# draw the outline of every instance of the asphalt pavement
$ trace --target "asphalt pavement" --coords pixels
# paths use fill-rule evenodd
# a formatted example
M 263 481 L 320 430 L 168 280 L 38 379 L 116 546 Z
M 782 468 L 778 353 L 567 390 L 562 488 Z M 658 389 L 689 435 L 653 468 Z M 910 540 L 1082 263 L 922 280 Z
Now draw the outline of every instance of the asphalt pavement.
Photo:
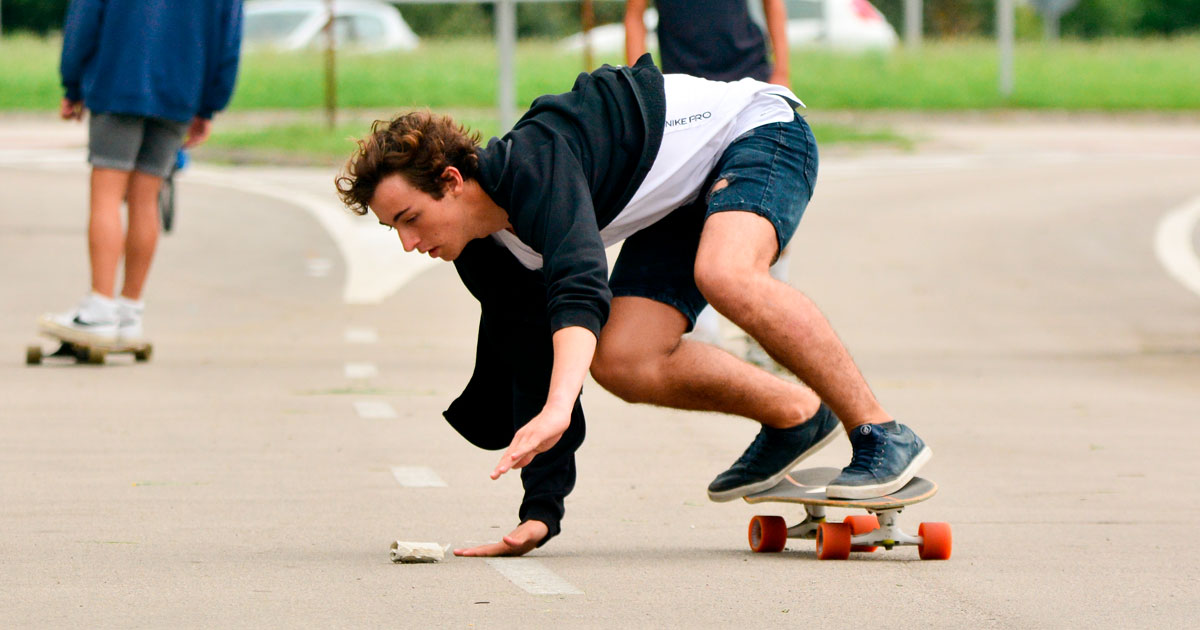
M 176 232 L 163 238 L 147 292 L 146 326 L 156 348 L 148 364 L 117 355 L 104 366 L 23 364 L 39 313 L 70 308 L 87 290 L 84 130 L 36 117 L 0 119 L 0 341 L 0 544 L 0 628 L 212 627 L 845 627 L 1188 627 L 1200 612 L 1200 551 L 1191 542 L 1200 511 L 1200 245 L 1200 124 L 1194 120 L 998 117 L 900 120 L 900 129 L 922 139 L 915 151 L 826 151 L 815 197 L 794 241 L 790 280 L 824 309 L 887 409 L 931 444 L 935 455 L 922 474 L 941 485 L 937 497 L 903 511 L 900 523 L 914 533 L 921 521 L 947 521 L 955 531 L 952 559 L 920 562 L 913 547 L 853 555 L 849 561 L 817 561 L 810 541 L 791 541 L 782 554 L 753 554 L 746 545 L 746 522 L 755 513 L 802 515 L 788 506 L 709 503 L 704 487 L 748 445 L 757 427 L 735 417 L 626 405 L 589 381 L 584 394 L 589 430 L 561 537 L 519 560 L 447 559 L 435 565 L 392 565 L 388 551 L 394 539 L 462 546 L 495 540 L 515 526 L 521 485 L 515 475 L 487 479 L 498 454 L 474 449 L 439 416 L 471 374 L 478 309 L 449 266 L 408 254 L 373 221 L 347 216 L 332 193 L 333 170 L 195 165 L 179 177 Z M 812 465 L 845 466 L 849 443 L 838 439 Z

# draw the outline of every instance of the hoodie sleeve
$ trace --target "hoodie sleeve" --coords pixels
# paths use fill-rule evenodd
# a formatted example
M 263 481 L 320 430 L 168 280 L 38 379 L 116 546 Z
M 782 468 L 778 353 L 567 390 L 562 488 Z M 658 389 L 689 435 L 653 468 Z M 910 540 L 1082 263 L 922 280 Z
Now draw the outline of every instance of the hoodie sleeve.
M 508 189 L 511 195 L 509 202 L 500 204 L 509 209 L 510 220 L 518 237 L 542 255 L 544 274 L 547 286 L 547 309 L 552 333 L 567 326 L 583 326 L 597 335 L 608 317 L 612 296 L 607 280 L 607 261 L 585 173 L 577 158 L 563 139 L 555 133 L 522 133 L 514 141 L 510 154 L 513 162 Z
M 72 0 L 68 6 L 64 24 L 63 45 L 60 66 L 60 72 L 66 98 L 72 101 L 79 101 L 83 99 L 81 83 L 84 70 L 88 61 L 95 53 L 98 46 L 101 22 L 106 2 L 105 0 Z
M 220 16 L 216 31 L 217 37 L 210 52 L 208 70 L 206 74 L 200 109 L 196 115 L 202 118 L 211 119 L 214 113 L 223 109 L 227 106 L 234 89 L 239 62 L 242 33 L 242 2 L 238 0 L 228 0 Z

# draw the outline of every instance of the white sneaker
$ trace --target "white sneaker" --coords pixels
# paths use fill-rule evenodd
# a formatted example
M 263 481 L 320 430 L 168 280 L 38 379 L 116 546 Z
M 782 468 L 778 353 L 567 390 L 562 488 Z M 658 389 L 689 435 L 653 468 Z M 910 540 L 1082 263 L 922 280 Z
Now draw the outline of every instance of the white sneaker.
M 77 308 L 63 313 L 44 315 L 39 322 L 41 329 L 49 334 L 65 341 L 88 345 L 110 345 L 116 342 L 118 326 L 116 302 L 110 298 L 96 293 L 91 293 L 85 297 Z
M 117 337 L 121 343 L 127 345 L 145 343 L 143 323 L 144 302 L 131 300 L 122 296 L 116 299 L 118 322 Z

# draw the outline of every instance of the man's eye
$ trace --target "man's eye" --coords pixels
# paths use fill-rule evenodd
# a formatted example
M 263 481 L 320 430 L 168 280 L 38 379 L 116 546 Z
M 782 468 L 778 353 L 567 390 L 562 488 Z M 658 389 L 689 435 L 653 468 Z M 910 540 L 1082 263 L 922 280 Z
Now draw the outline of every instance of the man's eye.
M 408 218 L 404 221 L 406 225 L 411 225 L 415 223 L 418 217 L 417 215 L 413 215 Z

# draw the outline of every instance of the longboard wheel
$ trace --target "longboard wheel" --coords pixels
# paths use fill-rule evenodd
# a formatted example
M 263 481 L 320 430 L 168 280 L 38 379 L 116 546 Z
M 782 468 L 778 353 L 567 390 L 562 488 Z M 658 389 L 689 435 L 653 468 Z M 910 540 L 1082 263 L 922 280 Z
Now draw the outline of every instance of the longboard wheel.
M 952 547 L 952 536 L 950 524 L 943 522 L 924 522 L 919 525 L 918 534 L 924 541 L 918 546 L 919 556 L 922 560 L 946 560 L 950 558 Z
M 88 348 L 86 351 L 86 355 L 87 363 L 95 365 L 101 365 L 105 363 L 106 355 L 106 351 L 100 348 Z
M 858 535 L 867 533 L 879 528 L 878 518 L 871 513 L 866 515 L 858 515 L 848 516 L 842 521 L 850 526 L 853 535 Z
M 27 346 L 26 353 L 26 365 L 37 365 L 41 364 L 43 358 L 42 349 L 40 346 L 33 345 Z
M 852 533 L 850 525 L 843 523 L 831 523 L 827 522 L 819 524 L 816 539 L 816 554 L 818 559 L 826 560 L 831 559 L 839 559 L 843 560 L 848 558 L 851 550 L 851 543 Z
M 751 520 L 749 525 L 748 534 L 750 548 L 757 553 L 767 553 L 780 552 L 785 548 L 787 540 L 787 528 L 786 521 L 781 516 L 768 516 L 756 515 Z
M 152 346 L 148 344 L 142 350 L 135 351 L 134 355 L 136 362 L 145 362 L 149 361 L 152 355 Z
M 855 536 L 868 533 L 879 528 L 878 518 L 873 514 L 855 515 L 846 517 L 844 523 L 848 524 L 851 528 L 852 535 Z M 873 552 L 877 550 L 877 546 L 871 545 L 851 545 L 851 552 Z

